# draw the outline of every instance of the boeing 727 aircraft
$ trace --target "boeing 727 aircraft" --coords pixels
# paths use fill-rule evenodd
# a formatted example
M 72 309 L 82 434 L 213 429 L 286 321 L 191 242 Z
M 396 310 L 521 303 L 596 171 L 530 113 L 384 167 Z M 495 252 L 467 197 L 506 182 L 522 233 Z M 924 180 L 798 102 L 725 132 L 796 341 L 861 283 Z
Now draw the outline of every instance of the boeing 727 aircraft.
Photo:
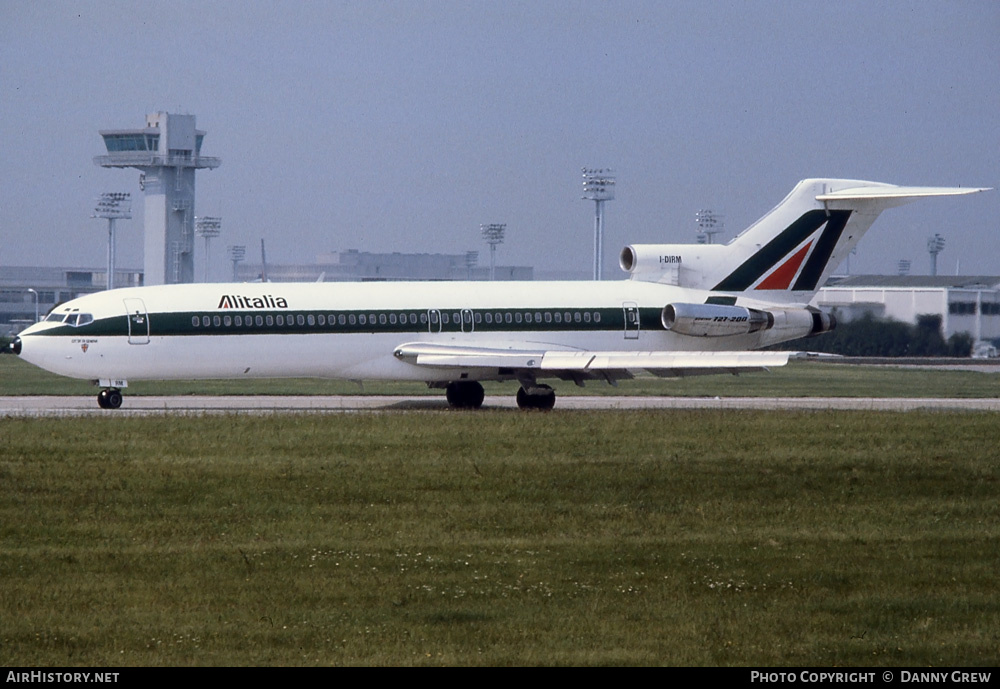
M 800 182 L 777 207 L 725 245 L 631 245 L 622 250 L 620 262 L 630 279 L 613 282 L 434 282 L 189 284 L 118 289 L 84 296 L 55 307 L 43 321 L 24 330 L 11 346 L 12 351 L 37 366 L 64 376 L 92 380 L 103 388 L 97 398 L 101 408 L 118 409 L 128 380 L 311 377 L 356 380 L 413 380 L 446 390 L 447 401 L 454 407 L 478 408 L 485 397 L 480 380 L 518 381 L 517 403 L 523 408 L 552 409 L 555 392 L 540 379 L 617 382 L 643 370 L 662 377 L 765 369 L 787 363 L 790 352 L 751 350 L 833 329 L 834 319 L 807 305 L 814 294 L 862 237 L 882 210 L 922 198 L 975 193 L 979 188 L 904 187 L 856 180 L 811 179 Z

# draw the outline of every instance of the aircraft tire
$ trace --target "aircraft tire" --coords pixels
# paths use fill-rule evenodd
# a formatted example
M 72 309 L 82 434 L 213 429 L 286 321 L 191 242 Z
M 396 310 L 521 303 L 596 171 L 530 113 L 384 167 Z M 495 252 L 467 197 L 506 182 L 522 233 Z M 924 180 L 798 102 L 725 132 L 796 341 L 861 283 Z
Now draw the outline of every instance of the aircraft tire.
M 119 389 L 107 389 L 106 404 L 108 409 L 117 409 L 121 407 L 123 400 L 123 396 Z
M 109 408 L 107 402 L 108 390 L 104 389 L 98 394 L 97 399 L 98 404 L 100 408 L 105 409 Z
M 543 391 L 539 393 L 529 393 L 522 387 L 519 388 L 516 396 L 517 406 L 522 409 L 534 409 L 544 411 L 548 411 L 553 409 L 556 397 L 552 388 L 546 385 L 538 385 L 537 388 Z
M 446 397 L 451 407 L 462 409 L 479 409 L 482 405 L 485 395 L 482 385 L 476 381 L 456 381 L 448 384 L 446 388 Z

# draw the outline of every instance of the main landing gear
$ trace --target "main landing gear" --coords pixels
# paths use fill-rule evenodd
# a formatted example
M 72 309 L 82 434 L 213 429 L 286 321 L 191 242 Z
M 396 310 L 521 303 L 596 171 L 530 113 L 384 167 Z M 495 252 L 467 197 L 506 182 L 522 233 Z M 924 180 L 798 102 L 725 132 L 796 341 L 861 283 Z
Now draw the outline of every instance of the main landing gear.
M 554 391 L 550 386 L 542 384 L 537 384 L 526 388 L 523 386 L 519 388 L 516 397 L 518 407 L 522 409 L 533 409 L 545 411 L 551 410 L 554 406 L 556 397 Z
M 451 407 L 459 409 L 479 409 L 482 405 L 484 398 L 484 391 L 482 385 L 476 381 L 454 381 L 447 384 L 446 389 L 446 398 Z M 532 409 L 546 411 L 551 410 L 554 406 L 556 397 L 554 391 L 550 386 L 542 384 L 522 384 L 517 393 L 516 398 L 517 404 L 520 409 Z
M 448 384 L 446 388 L 446 397 L 449 404 L 452 408 L 467 409 L 476 409 L 480 408 L 483 402 L 485 394 L 482 385 L 475 381 L 455 381 Z
M 107 388 L 102 390 L 97 397 L 97 401 L 99 406 L 104 409 L 119 409 L 123 400 L 123 396 L 121 392 L 118 388 Z

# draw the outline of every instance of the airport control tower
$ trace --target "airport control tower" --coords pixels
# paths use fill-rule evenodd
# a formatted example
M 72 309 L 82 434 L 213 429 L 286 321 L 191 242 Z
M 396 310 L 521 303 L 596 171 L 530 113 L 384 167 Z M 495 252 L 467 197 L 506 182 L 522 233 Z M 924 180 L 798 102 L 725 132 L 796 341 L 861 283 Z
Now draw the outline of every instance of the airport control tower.
M 217 168 L 222 163 L 219 158 L 201 156 L 200 152 L 205 133 L 195 128 L 195 115 L 179 115 L 160 112 L 147 115 L 145 129 L 100 130 L 107 149 L 107 155 L 96 156 L 93 161 L 102 167 L 135 168 L 140 170 L 140 187 L 145 197 L 144 242 L 144 284 L 150 285 L 194 282 L 194 267 L 195 169 Z

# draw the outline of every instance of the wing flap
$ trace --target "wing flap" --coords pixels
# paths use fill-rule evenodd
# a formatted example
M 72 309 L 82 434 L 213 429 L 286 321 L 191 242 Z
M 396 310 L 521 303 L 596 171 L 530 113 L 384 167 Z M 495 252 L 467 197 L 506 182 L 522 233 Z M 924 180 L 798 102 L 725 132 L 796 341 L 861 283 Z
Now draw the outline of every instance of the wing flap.
M 538 372 L 548 372 L 554 375 L 578 373 L 645 370 L 664 377 L 704 373 L 758 370 L 785 365 L 796 352 L 759 351 L 619 351 L 533 350 L 499 349 L 443 345 L 427 343 L 413 343 L 399 346 L 394 353 L 396 358 L 418 366 L 468 368 L 505 368 Z

